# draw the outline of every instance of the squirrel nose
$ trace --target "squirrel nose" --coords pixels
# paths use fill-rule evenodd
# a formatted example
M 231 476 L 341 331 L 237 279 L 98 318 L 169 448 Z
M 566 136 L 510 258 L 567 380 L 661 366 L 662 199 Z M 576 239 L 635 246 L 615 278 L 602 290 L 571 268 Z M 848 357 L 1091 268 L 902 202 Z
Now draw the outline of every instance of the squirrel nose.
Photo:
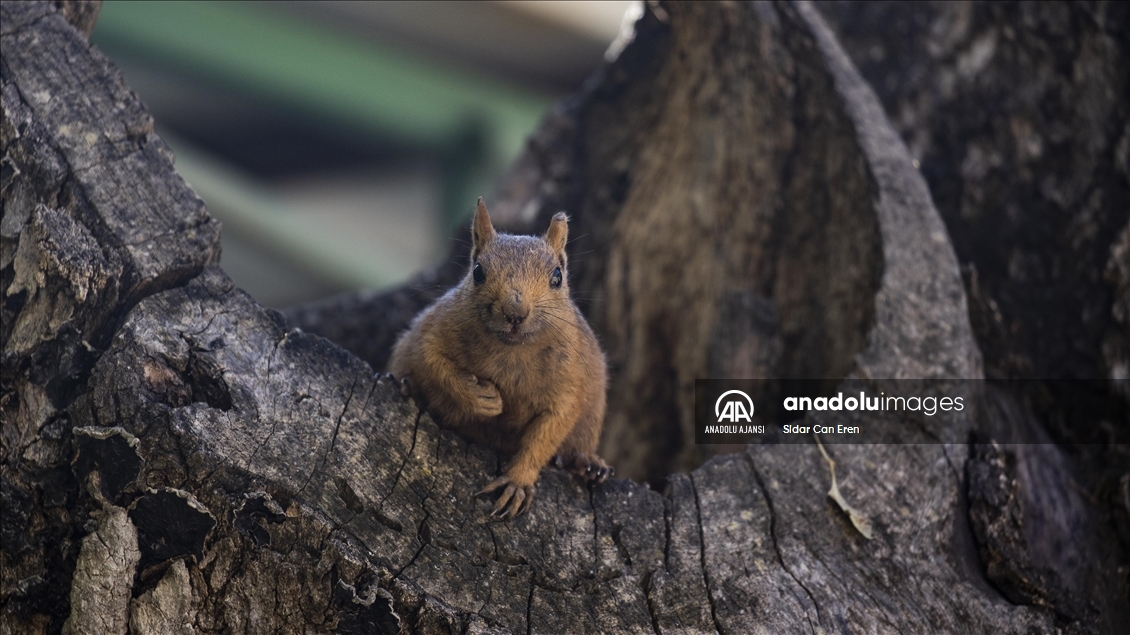
M 507 322 L 513 326 L 518 326 L 527 318 L 529 313 L 528 310 L 520 307 L 506 307 L 503 312 Z
M 529 316 L 529 308 L 525 306 L 520 295 L 515 294 L 509 302 L 505 303 L 502 309 L 503 314 L 508 323 L 515 327 L 519 325 Z

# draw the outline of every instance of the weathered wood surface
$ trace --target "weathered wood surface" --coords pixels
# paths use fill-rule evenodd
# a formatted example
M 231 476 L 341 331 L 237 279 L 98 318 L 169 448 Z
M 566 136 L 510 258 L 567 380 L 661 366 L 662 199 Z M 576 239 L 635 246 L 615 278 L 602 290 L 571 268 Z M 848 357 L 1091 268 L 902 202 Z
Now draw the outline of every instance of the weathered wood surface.
M 1042 445 L 1008 447 L 999 460 L 1012 493 L 1006 505 L 975 522 L 984 525 L 982 548 L 993 581 L 1017 602 L 1040 601 L 1041 593 L 1020 580 L 1044 580 L 1035 587 L 1082 587 L 1039 571 L 1042 563 L 1059 560 L 1061 573 L 1076 568 L 1069 561 L 1083 561 L 1065 544 L 1042 543 L 1040 510 L 1086 505 L 1104 558 L 1116 561 L 1123 575 L 1110 581 L 1125 608 L 1130 596 L 1126 588 L 1130 543 L 1130 216 L 1130 102 L 1130 12 L 1113 3 L 947 3 L 819 2 L 861 73 L 873 87 L 920 165 L 962 265 L 975 336 L 983 355 L 986 375 L 1000 381 L 994 388 L 994 414 L 983 428 L 1000 439 L 1013 436 L 1000 428 L 1023 429 L 1022 439 Z M 1061 499 L 1042 484 L 1048 481 L 1075 481 L 1088 497 L 1074 501 Z M 978 499 L 991 498 L 1001 504 L 1000 487 L 974 477 L 972 508 L 984 511 Z M 1080 611 L 1087 594 L 1060 593 L 1060 599 Z M 1008 515 L 1026 517 L 1019 525 L 1038 538 L 1020 538 Z M 999 468 L 982 465 L 976 472 L 1001 476 Z M 1027 542 L 1030 553 L 1016 558 L 1016 545 Z
M 1056 441 L 1071 445 L 1090 482 L 1122 477 L 1130 460 L 1130 419 L 1126 413 L 1130 372 L 1130 108 L 1125 97 L 1130 91 L 1130 12 L 1110 3 L 922 3 L 912 11 L 889 4 L 840 2 L 821 4 L 865 78 L 871 83 L 922 168 L 965 271 L 973 324 L 988 376 L 997 378 L 1033 377 L 1048 380 L 1039 386 L 1055 412 L 1042 421 Z M 1110 378 L 1111 383 L 1069 381 L 1078 378 Z M 1123 466 L 1106 475 L 1107 466 Z
M 988 372 L 996 376 L 1111 377 L 1130 363 L 1127 321 L 1111 313 L 1116 294 L 1112 270 L 1120 264 L 1113 251 L 1121 233 L 1130 233 L 1130 116 L 1126 96 L 1130 89 L 1130 13 L 1112 3 L 923 3 L 914 11 L 879 3 L 840 3 L 821 4 L 865 78 L 871 83 L 922 168 L 938 208 L 950 231 L 961 263 L 976 268 L 980 302 L 991 303 L 996 312 L 979 336 Z M 1091 430 L 1055 431 L 1067 441 L 1090 441 Z M 1123 285 L 1122 302 L 1130 301 Z
M 499 468 L 500 458 L 439 428 L 362 360 L 318 336 L 299 331 L 237 289 L 217 266 L 218 227 L 174 171 L 141 106 L 109 64 L 48 3 L 2 4 L 4 362 L 0 632 L 79 630 L 90 618 L 121 625 L 121 602 L 88 603 L 98 560 L 115 563 L 105 597 L 127 597 L 132 632 L 941 632 L 1038 633 L 1111 631 L 1116 615 L 1088 534 L 1051 537 L 1081 541 L 1083 612 L 1038 578 L 1035 600 L 1012 602 L 992 586 L 978 557 L 976 531 L 1007 539 L 1017 526 L 992 522 L 1017 484 L 1006 459 L 970 451 L 971 413 L 916 421 L 891 416 L 882 423 L 900 444 L 832 447 L 842 492 L 874 522 L 874 539 L 866 541 L 828 497 L 828 466 L 814 445 L 753 447 L 669 478 L 663 493 L 621 478 L 587 489 L 559 470 L 546 470 L 531 512 L 510 523 L 487 522 L 488 502 L 471 497 Z M 957 261 L 925 183 L 877 101 L 810 6 L 668 3 L 644 16 L 635 42 L 582 93 L 548 118 L 492 206 L 519 228 L 563 207 L 591 229 L 573 253 L 594 249 L 575 274 L 621 378 L 614 392 L 645 388 L 665 400 L 653 410 L 625 404 L 610 428 L 631 441 L 630 417 L 651 436 L 686 430 L 684 383 L 697 372 L 744 363 L 719 348 L 734 343 L 783 368 L 875 377 L 977 377 L 981 371 Z M 693 299 L 733 320 L 681 332 Z M 977 483 L 984 516 L 968 516 L 966 480 Z M 1052 480 L 1049 495 L 1076 505 L 1066 480 Z M 136 530 L 136 577 L 113 574 L 131 567 L 129 526 Z M 400 317 L 371 326 L 386 342 Z M 675 462 L 684 450 L 643 445 Z M 385 315 L 413 312 L 407 299 Z M 632 317 L 617 328 L 610 315 Z

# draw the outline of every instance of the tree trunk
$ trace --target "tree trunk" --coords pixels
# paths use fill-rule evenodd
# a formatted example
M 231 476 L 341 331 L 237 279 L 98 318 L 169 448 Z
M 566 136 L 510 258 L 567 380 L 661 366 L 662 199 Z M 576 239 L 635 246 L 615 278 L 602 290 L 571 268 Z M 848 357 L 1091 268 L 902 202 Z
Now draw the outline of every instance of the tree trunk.
M 1017 468 L 1008 451 L 968 443 L 977 422 L 972 410 L 929 421 L 888 412 L 874 423 L 894 443 L 831 446 L 841 493 L 872 525 L 870 540 L 829 496 L 828 464 L 816 444 L 753 446 L 668 478 L 662 493 L 622 478 L 587 489 L 559 469 L 545 469 L 532 510 L 513 522 L 489 522 L 487 501 L 472 497 L 498 470 L 501 458 L 442 429 L 379 375 L 392 341 L 415 312 L 461 272 L 457 264 L 429 273 L 420 289 L 342 299 L 282 315 L 259 306 L 218 269 L 218 226 L 178 176 L 145 111 L 114 69 L 50 3 L 3 3 L 3 313 L 1 633 L 81 631 L 89 624 L 130 632 L 951 632 L 1032 633 L 1113 631 L 1126 611 L 1108 541 L 1054 448 Z M 650 4 L 628 49 L 547 117 L 491 202 L 492 216 L 515 232 L 539 229 L 561 208 L 574 216 L 571 282 L 609 353 L 613 379 L 604 449 L 630 475 L 651 480 L 701 460 L 692 444 L 695 377 L 761 376 L 856 377 L 878 392 L 893 378 L 979 378 L 982 373 L 957 260 L 927 186 L 876 98 L 808 4 Z M 1046 522 L 1044 539 L 1077 543 L 1072 562 L 1035 560 L 1044 554 L 1020 540 L 1034 510 Z M 970 390 L 968 383 L 937 381 L 923 390 Z M 1041 483 L 1040 496 L 1023 496 L 1032 482 Z
M 871 83 L 923 171 L 961 262 L 972 322 L 997 406 L 981 428 L 1000 439 L 1009 427 L 1023 427 L 1027 441 L 1043 441 L 1042 446 L 1006 446 L 1028 524 L 1040 526 L 1032 511 L 1055 505 L 1042 497 L 1042 478 L 1077 481 L 1093 506 L 1106 553 L 1126 572 L 1130 547 L 1130 197 L 1130 43 L 1130 13 L 1110 3 L 917 3 L 912 9 L 896 3 L 820 3 L 864 77 Z M 1061 545 L 1056 556 L 1036 538 L 1002 540 L 991 530 L 977 537 L 986 562 L 997 559 L 1014 544 L 1027 542 L 1033 553 L 1025 558 L 1007 557 L 1013 568 L 989 566 L 989 577 L 1015 601 L 1028 603 L 1040 595 L 1017 583 L 1018 578 L 1047 579 L 1032 563 L 1069 558 Z M 1119 594 L 1124 607 L 1128 597 L 1123 573 Z M 1078 613 L 1086 599 L 1077 596 L 1069 602 Z

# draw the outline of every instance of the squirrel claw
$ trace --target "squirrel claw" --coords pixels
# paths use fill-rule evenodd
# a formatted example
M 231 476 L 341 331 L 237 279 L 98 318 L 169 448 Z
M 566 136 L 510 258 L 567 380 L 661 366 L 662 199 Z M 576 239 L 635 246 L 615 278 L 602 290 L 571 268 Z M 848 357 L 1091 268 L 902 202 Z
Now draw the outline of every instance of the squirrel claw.
M 606 466 L 600 466 L 590 465 L 586 470 L 585 479 L 599 483 L 603 482 L 614 473 L 613 468 Z
M 587 482 L 602 483 L 615 474 L 615 469 L 593 454 L 578 454 L 570 457 L 563 457 L 559 454 L 555 459 L 555 464 L 559 467 L 563 467 Z
M 467 377 L 473 397 L 477 415 L 483 417 L 494 417 L 500 415 L 503 410 L 503 403 L 497 387 L 491 382 L 469 373 Z
M 492 508 L 491 517 L 498 518 L 503 520 L 516 518 L 526 511 L 532 502 L 535 489 L 532 485 L 528 486 L 521 486 L 512 482 L 509 477 L 504 475 L 497 478 L 474 495 L 477 497 L 492 493 L 500 488 L 504 488 L 502 492 Z
M 390 371 L 389 373 L 377 374 L 378 382 L 386 380 L 390 381 L 398 390 L 402 397 L 407 398 L 411 396 L 410 384 L 407 375 L 398 380 Z

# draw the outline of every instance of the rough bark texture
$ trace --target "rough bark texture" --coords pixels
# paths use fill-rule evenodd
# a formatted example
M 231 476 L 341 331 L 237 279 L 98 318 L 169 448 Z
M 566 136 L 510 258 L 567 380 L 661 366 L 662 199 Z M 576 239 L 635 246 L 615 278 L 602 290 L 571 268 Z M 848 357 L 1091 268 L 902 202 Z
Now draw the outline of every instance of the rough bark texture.
M 75 454 L 69 405 L 86 390 L 93 364 L 109 344 L 127 312 L 144 296 L 185 283 L 219 258 L 219 224 L 208 216 L 201 201 L 174 172 L 170 150 L 153 133 L 153 121 L 116 71 L 65 18 L 67 14 L 85 31 L 92 26 L 97 4 L 63 2 L 61 14 L 51 2 L 2 4 L 3 55 L 0 70 L 2 107 L 0 177 L 3 205 L 0 238 L 2 360 L 0 502 L 3 506 L 0 593 L 4 607 L 0 630 L 10 632 L 58 631 L 70 612 L 70 598 L 85 597 L 71 580 L 98 580 L 75 570 L 81 545 L 98 546 L 83 538 L 91 511 L 100 507 L 81 493 L 69 463 Z M 105 516 L 112 529 L 121 521 L 120 509 Z M 117 614 L 94 616 L 112 624 L 125 618 Z M 127 601 L 133 581 L 131 564 L 124 590 Z
M 979 466 L 972 474 L 993 473 L 1004 479 L 993 484 L 976 478 L 970 483 L 975 528 L 990 577 L 1000 586 L 1030 599 L 1037 595 L 1018 580 L 1038 579 L 1070 589 L 1074 584 L 1035 570 L 1041 562 L 1076 559 L 1065 549 L 1026 535 L 1044 523 L 1032 510 L 1091 504 L 1101 512 L 1098 530 L 1112 546 L 1125 580 L 1130 542 L 1130 504 L 1119 483 L 1130 483 L 1130 190 L 1130 11 L 1117 3 L 893 3 L 833 2 L 820 4 L 864 77 L 871 83 L 924 173 L 962 264 L 975 334 L 990 378 L 1007 380 L 993 389 L 995 406 L 984 428 L 989 437 L 1019 437 L 1033 443 L 1059 442 L 1063 446 L 1006 446 L 1005 456 L 989 449 L 978 455 L 997 467 Z M 1089 499 L 1040 500 L 1046 478 L 1077 479 Z M 978 507 L 978 498 L 999 500 L 999 483 L 1010 483 L 1014 519 L 1026 518 L 1005 532 L 1004 515 Z M 1013 556 L 1021 544 L 1032 551 L 1029 564 Z M 1006 381 L 1016 377 L 1040 379 L 1020 384 Z
M 1130 377 L 1129 323 L 1111 312 L 1118 289 L 1113 279 L 1104 279 L 1104 270 L 1126 267 L 1113 251 L 1120 232 L 1130 231 L 1130 45 L 1130 11 L 1116 3 L 925 3 L 913 8 L 883 3 L 843 3 L 821 5 L 836 26 L 848 52 L 874 88 L 920 166 L 954 241 L 959 260 L 975 272 L 979 303 L 986 304 L 990 315 L 978 334 L 988 374 L 995 376 L 1122 378 Z M 1052 430 L 1065 441 L 1096 442 L 1091 430 Z M 1121 288 L 1122 303 L 1127 302 L 1126 287 Z
M 943 632 L 1034 633 L 1113 631 L 1125 616 L 1125 593 L 1091 511 L 1050 459 L 1013 459 L 967 442 L 977 423 L 971 411 L 924 419 L 888 413 L 876 423 L 895 444 L 833 446 L 840 491 L 874 523 L 874 538 L 866 541 L 828 496 L 828 466 L 815 445 L 754 446 L 669 478 L 662 493 L 622 478 L 588 489 L 558 469 L 545 470 L 531 512 L 510 523 L 488 522 L 489 503 L 471 496 L 499 470 L 501 457 L 441 429 L 357 356 L 257 305 L 217 267 L 218 227 L 178 176 L 139 103 L 104 59 L 47 3 L 3 4 L 3 356 L 1 633 L 54 632 L 80 619 L 79 601 L 99 584 L 83 563 L 97 555 L 93 537 L 123 524 L 136 530 L 137 559 L 114 557 L 113 589 L 130 580 L 129 596 L 102 594 L 104 632 L 179 632 Z M 879 392 L 890 378 L 936 378 L 924 391 L 970 390 L 940 378 L 981 376 L 957 259 L 924 181 L 875 97 L 810 5 L 663 4 L 643 17 L 635 41 L 580 94 L 546 118 L 491 210 L 514 229 L 543 225 L 557 209 L 568 209 L 586 234 L 573 245 L 575 286 L 606 342 L 616 377 L 608 446 L 641 476 L 689 461 L 688 382 L 706 373 L 766 372 L 840 378 L 853 374 Z M 437 287 L 346 301 L 355 313 L 326 327 L 385 345 Z M 304 326 L 344 305 L 327 304 L 291 313 Z M 1011 400 L 985 400 L 1006 423 Z M 1033 529 L 1034 512 L 1039 545 L 1016 540 Z M 1065 542 L 1077 545 L 1069 560 L 1055 557 Z M 427 284 L 442 285 L 449 273 L 440 269 Z M 382 348 L 363 349 L 383 366 Z M 128 597 L 128 612 L 108 598 Z M 129 551 L 115 538 L 111 555 Z
M 1130 393 L 1130 331 L 1127 245 L 1130 240 L 1130 74 L 1130 11 L 1115 3 L 930 3 L 909 9 L 884 3 L 822 4 L 864 77 L 871 82 L 923 171 L 964 266 L 976 333 L 990 378 L 1033 377 L 1051 380 L 1042 387 L 1064 415 L 1042 422 L 1058 442 L 1101 445 L 1121 452 L 1103 464 L 1129 464 L 1130 423 L 1125 405 Z M 1072 390 L 1087 385 L 1053 380 L 1108 377 L 1112 383 L 1098 394 Z M 1086 408 L 1089 417 L 1068 416 Z M 1092 425 L 1069 425 L 1087 417 Z
M 133 579 L 140 556 L 137 539 L 137 530 L 129 520 L 124 508 L 110 507 L 98 522 L 98 528 L 83 539 L 72 580 L 69 617 L 63 627 L 63 634 L 108 633 L 124 633 L 127 627 Z

